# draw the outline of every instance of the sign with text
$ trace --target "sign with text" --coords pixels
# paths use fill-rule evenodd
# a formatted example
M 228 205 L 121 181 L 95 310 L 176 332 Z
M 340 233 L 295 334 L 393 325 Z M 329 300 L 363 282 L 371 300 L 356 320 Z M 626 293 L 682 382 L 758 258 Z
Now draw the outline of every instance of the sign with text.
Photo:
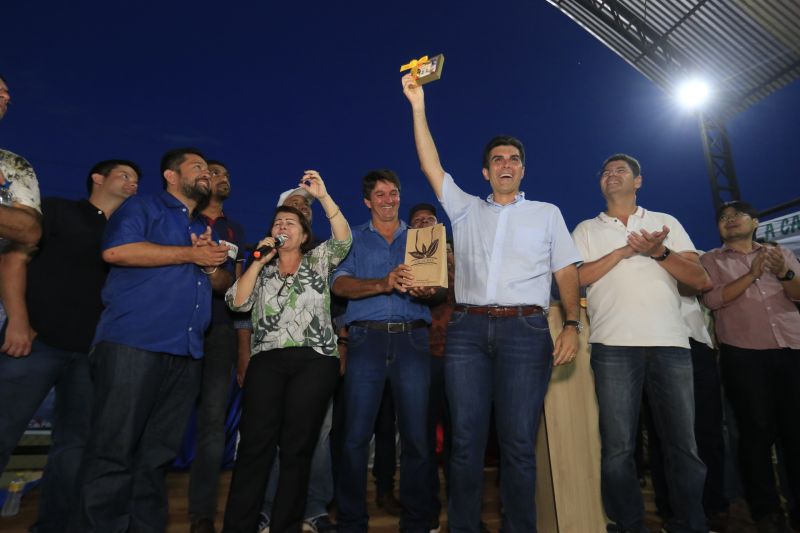
M 800 256 L 800 210 L 774 219 L 764 221 L 760 221 L 759 226 L 756 232 L 756 238 L 762 238 L 767 241 L 774 241 L 788 249 L 792 250 L 796 255 Z

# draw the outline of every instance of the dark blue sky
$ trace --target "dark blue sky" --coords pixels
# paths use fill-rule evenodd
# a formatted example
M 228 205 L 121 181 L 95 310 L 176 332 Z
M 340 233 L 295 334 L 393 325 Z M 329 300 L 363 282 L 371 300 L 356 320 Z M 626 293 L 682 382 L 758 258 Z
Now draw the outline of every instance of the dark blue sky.
M 467 191 L 483 195 L 489 190 L 480 173 L 480 153 L 485 142 L 496 133 L 513 134 L 525 142 L 528 155 L 523 189 L 528 197 L 558 204 L 570 228 L 604 208 L 596 177 L 600 162 L 612 152 L 625 151 L 641 159 L 645 181 L 638 201 L 649 209 L 669 212 L 681 220 L 698 247 L 709 248 L 718 244 L 697 119 L 677 108 L 671 98 L 564 15 L 541 0 L 489 4 L 475 1 L 443 2 L 257 2 L 221 3 L 79 2 L 45 3 L 16 0 L 4 3 L 0 68 L 12 90 L 13 105 L 0 125 L 0 145 L 26 156 L 36 168 L 44 195 L 79 197 L 84 193 L 86 171 L 98 160 L 116 157 L 135 159 L 146 172 L 139 191 L 154 192 L 162 187 L 157 164 L 165 149 L 192 144 L 229 165 L 234 193 L 225 211 L 245 224 L 250 242 L 265 234 L 278 193 L 294 185 L 305 168 L 318 169 L 353 225 L 369 216 L 360 199 L 360 177 L 376 166 L 396 169 L 403 181 L 402 214 L 415 203 L 434 199 L 418 167 L 412 139 L 410 112 L 400 87 L 399 65 L 420 54 L 446 54 L 443 79 L 426 87 L 429 119 L 445 167 Z M 800 87 L 797 82 L 736 117 L 729 126 L 743 197 L 762 209 L 799 196 Z M 329 233 L 318 210 L 317 228 Z

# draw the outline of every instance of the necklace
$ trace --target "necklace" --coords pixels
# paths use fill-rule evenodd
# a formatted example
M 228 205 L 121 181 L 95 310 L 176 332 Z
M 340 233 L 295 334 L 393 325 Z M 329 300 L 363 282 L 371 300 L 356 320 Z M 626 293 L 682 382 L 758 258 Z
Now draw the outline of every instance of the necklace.
M 294 283 L 294 278 L 299 270 L 301 263 L 298 263 L 298 265 L 292 272 L 288 272 L 284 273 L 280 266 L 280 261 L 278 261 L 278 277 L 283 280 L 283 282 L 278 292 L 279 297 L 287 286 L 291 287 Z

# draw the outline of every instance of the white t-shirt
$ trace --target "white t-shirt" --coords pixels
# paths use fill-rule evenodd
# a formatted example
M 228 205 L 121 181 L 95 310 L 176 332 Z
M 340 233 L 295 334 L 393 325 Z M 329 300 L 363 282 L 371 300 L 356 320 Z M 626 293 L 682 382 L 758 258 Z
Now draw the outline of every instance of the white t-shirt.
M 701 305 L 695 296 L 681 296 L 681 310 L 684 321 L 688 329 L 688 336 L 696 341 L 706 344 L 710 348 L 715 348 L 709 330 L 709 325 L 710 315 L 705 307 Z
M 677 281 L 656 261 L 647 256 L 637 255 L 620 262 L 598 281 L 587 287 L 587 310 L 591 327 L 589 342 L 613 346 L 673 346 L 690 348 L 688 330 L 681 313 L 681 298 L 678 292 Z M 638 208 L 628 219 L 627 227 L 619 220 L 601 212 L 596 218 L 583 221 L 574 230 L 573 239 L 585 262 L 594 261 L 627 244 L 627 234 L 645 229 L 650 232 L 660 231 L 666 225 L 670 231 L 664 243 L 672 252 L 697 252 L 688 235 L 677 219 L 669 215 Z

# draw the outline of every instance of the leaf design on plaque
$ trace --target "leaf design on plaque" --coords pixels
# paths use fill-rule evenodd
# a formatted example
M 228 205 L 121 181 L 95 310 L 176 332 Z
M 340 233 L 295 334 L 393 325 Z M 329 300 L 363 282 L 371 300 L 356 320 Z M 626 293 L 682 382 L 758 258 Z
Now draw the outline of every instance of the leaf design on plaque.
M 423 243 L 421 249 L 419 246 L 419 231 L 416 232 L 415 237 L 415 244 L 414 246 L 415 250 L 408 253 L 415 259 L 429 258 L 433 257 L 439 245 L 439 239 L 433 239 L 435 226 L 431 226 L 431 242 L 429 246 L 427 246 Z

